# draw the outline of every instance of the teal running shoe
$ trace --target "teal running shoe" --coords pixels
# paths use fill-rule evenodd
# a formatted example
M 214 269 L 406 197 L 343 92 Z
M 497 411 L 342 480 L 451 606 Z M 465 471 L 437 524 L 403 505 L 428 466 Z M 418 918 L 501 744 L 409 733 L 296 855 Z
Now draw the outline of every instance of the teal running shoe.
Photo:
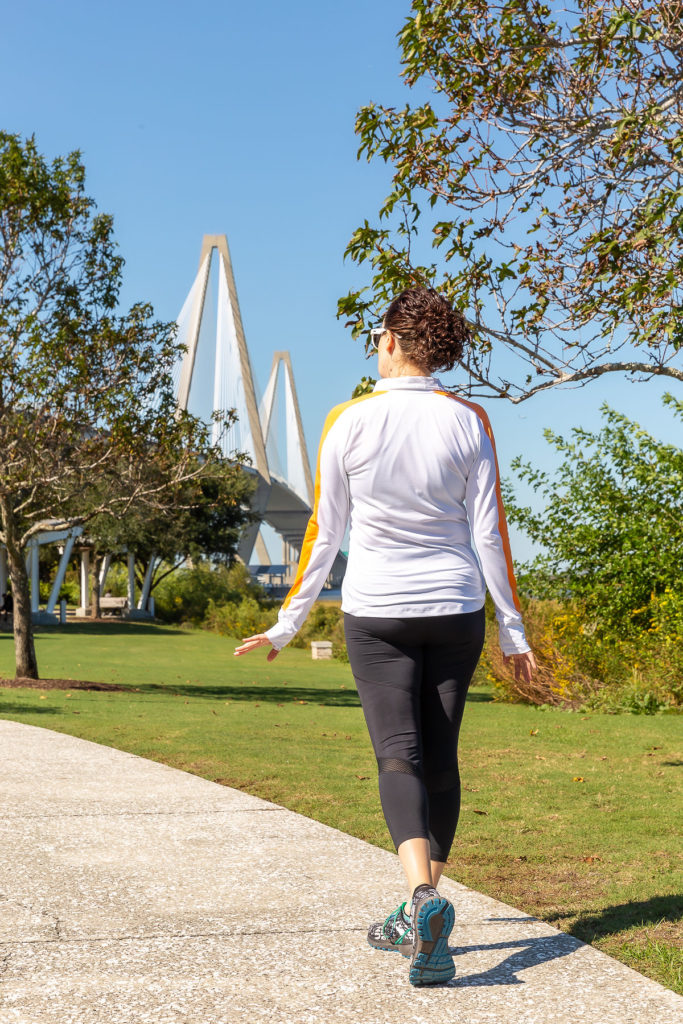
M 454 909 L 451 903 L 439 895 L 435 888 L 426 885 L 418 887 L 412 900 L 413 946 L 409 972 L 409 980 L 412 985 L 419 986 L 443 984 L 451 980 L 456 973 L 452 955 L 449 950 L 448 940 L 454 924 Z
M 375 923 L 370 926 L 367 937 L 370 945 L 374 948 L 387 951 L 398 950 L 404 957 L 411 957 L 413 950 L 413 932 L 410 919 L 405 912 L 406 903 L 404 902 L 382 923 Z

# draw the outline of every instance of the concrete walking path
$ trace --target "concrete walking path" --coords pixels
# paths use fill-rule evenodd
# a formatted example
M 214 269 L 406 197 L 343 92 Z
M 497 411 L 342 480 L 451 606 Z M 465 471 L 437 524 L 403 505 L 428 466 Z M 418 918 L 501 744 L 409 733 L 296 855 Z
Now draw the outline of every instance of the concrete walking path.
M 404 897 L 402 874 L 396 856 L 270 803 L 174 769 L 117 750 L 36 727 L 0 720 L 0 1024 L 257 1024 L 532 1024 L 681 1024 L 683 999 L 594 949 L 513 908 L 445 879 L 440 889 L 455 905 L 456 924 L 451 937 L 458 974 L 443 988 L 416 989 L 409 986 L 407 959 L 370 949 L 365 937 L 368 922 L 390 912 Z

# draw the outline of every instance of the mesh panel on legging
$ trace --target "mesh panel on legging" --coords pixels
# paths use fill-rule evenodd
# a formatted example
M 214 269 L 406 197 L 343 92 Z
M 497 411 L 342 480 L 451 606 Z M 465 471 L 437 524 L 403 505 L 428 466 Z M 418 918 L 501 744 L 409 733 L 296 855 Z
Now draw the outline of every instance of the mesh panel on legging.
M 408 838 L 429 838 L 428 827 L 429 807 L 426 789 L 419 770 L 414 764 L 407 760 L 398 758 L 378 758 L 378 777 L 380 798 L 384 815 L 393 841 L 396 848 Z
M 421 774 L 417 767 L 407 760 L 396 758 L 378 758 L 378 770 L 380 773 L 385 772 L 398 772 L 404 774 L 412 775 L 421 778 Z

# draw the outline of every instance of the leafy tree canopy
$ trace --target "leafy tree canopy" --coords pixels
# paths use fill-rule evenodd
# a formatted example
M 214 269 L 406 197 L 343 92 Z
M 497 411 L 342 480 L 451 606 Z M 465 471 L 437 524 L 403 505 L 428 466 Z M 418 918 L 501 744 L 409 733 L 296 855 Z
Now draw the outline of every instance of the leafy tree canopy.
M 155 321 L 150 305 L 138 304 L 122 314 L 117 309 L 123 262 L 115 247 L 112 218 L 96 212 L 94 201 L 85 193 L 85 172 L 78 152 L 48 162 L 38 151 L 34 140 L 0 132 L 0 541 L 6 544 L 15 602 L 15 645 L 18 675 L 37 676 L 24 552 L 35 534 L 86 523 L 107 512 L 121 517 L 132 508 L 156 517 L 172 512 L 179 489 L 206 475 L 222 460 L 217 446 L 211 444 L 210 427 L 176 408 L 171 370 L 180 353 L 174 325 Z
M 123 263 L 114 243 L 112 218 L 96 213 L 94 201 L 84 194 L 85 172 L 77 152 L 48 164 L 33 142 L 0 132 L 0 491 L 7 507 L 2 526 L 22 548 L 34 534 L 61 522 L 63 509 L 70 508 L 69 523 L 79 519 L 74 507 L 82 496 L 82 512 L 91 518 L 97 511 L 91 500 L 94 487 L 99 491 L 101 506 L 124 506 L 134 494 L 139 501 L 147 489 L 142 468 L 153 450 L 159 465 L 176 465 L 178 452 L 206 443 L 199 425 L 188 417 L 176 417 L 170 370 L 178 354 L 172 325 L 152 320 L 152 308 L 141 303 L 122 315 L 116 311 Z
M 216 458 L 206 465 L 202 474 L 177 482 L 171 493 L 172 509 L 165 494 L 155 509 L 148 500 L 141 506 L 132 506 L 123 517 L 111 513 L 98 516 L 88 525 L 88 537 L 101 553 L 114 553 L 124 547 L 134 553 L 142 574 L 152 556 L 158 561 L 151 589 L 189 558 L 195 561 L 209 557 L 212 562 L 230 566 L 234 560 L 242 529 L 250 518 L 249 506 L 255 487 L 255 477 L 245 471 L 243 465 L 235 460 Z M 147 468 L 150 478 L 156 471 L 153 463 Z
M 384 312 L 390 299 L 403 287 L 425 283 L 441 290 L 470 317 L 474 343 L 463 359 L 471 392 L 522 401 L 539 390 L 565 382 L 583 382 L 606 372 L 625 372 L 639 379 L 658 373 L 683 380 L 680 359 L 683 300 L 683 92 L 680 81 L 683 40 L 683 2 L 671 0 L 645 5 L 635 0 L 578 0 L 570 6 L 535 0 L 413 0 L 411 13 L 399 35 L 403 78 L 418 100 L 400 109 L 373 103 L 359 110 L 356 125 L 361 155 L 392 165 L 392 187 L 373 224 L 366 220 L 354 234 L 345 252 L 357 263 L 371 266 L 370 288 L 350 293 L 339 302 L 339 315 L 349 317 L 356 336 Z M 500 360 L 504 348 L 518 358 Z M 438 255 L 429 258 L 428 239 Z

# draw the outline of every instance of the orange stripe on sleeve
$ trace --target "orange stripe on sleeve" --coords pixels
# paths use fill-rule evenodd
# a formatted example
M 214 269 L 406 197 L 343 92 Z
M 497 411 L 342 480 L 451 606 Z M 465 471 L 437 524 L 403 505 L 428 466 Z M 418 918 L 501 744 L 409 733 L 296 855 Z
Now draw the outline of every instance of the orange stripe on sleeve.
M 342 413 L 348 408 L 368 399 L 388 392 L 372 392 L 334 407 L 327 416 L 319 444 L 314 491 L 314 508 L 308 523 L 303 542 L 295 580 L 283 602 L 282 608 L 286 609 L 293 598 L 297 595 L 301 588 L 306 570 L 310 562 L 314 546 L 319 534 L 318 513 L 320 498 L 320 467 L 322 448 L 329 431 Z
M 440 390 L 435 393 L 445 396 L 463 404 L 477 415 L 481 421 L 485 432 L 491 443 L 494 455 L 496 474 L 496 498 L 498 513 L 498 522 L 506 563 L 508 581 L 510 586 L 514 605 L 519 612 L 521 610 L 514 571 L 507 524 L 500 486 L 500 475 L 494 438 L 488 415 L 482 407 L 467 401 L 449 392 Z

